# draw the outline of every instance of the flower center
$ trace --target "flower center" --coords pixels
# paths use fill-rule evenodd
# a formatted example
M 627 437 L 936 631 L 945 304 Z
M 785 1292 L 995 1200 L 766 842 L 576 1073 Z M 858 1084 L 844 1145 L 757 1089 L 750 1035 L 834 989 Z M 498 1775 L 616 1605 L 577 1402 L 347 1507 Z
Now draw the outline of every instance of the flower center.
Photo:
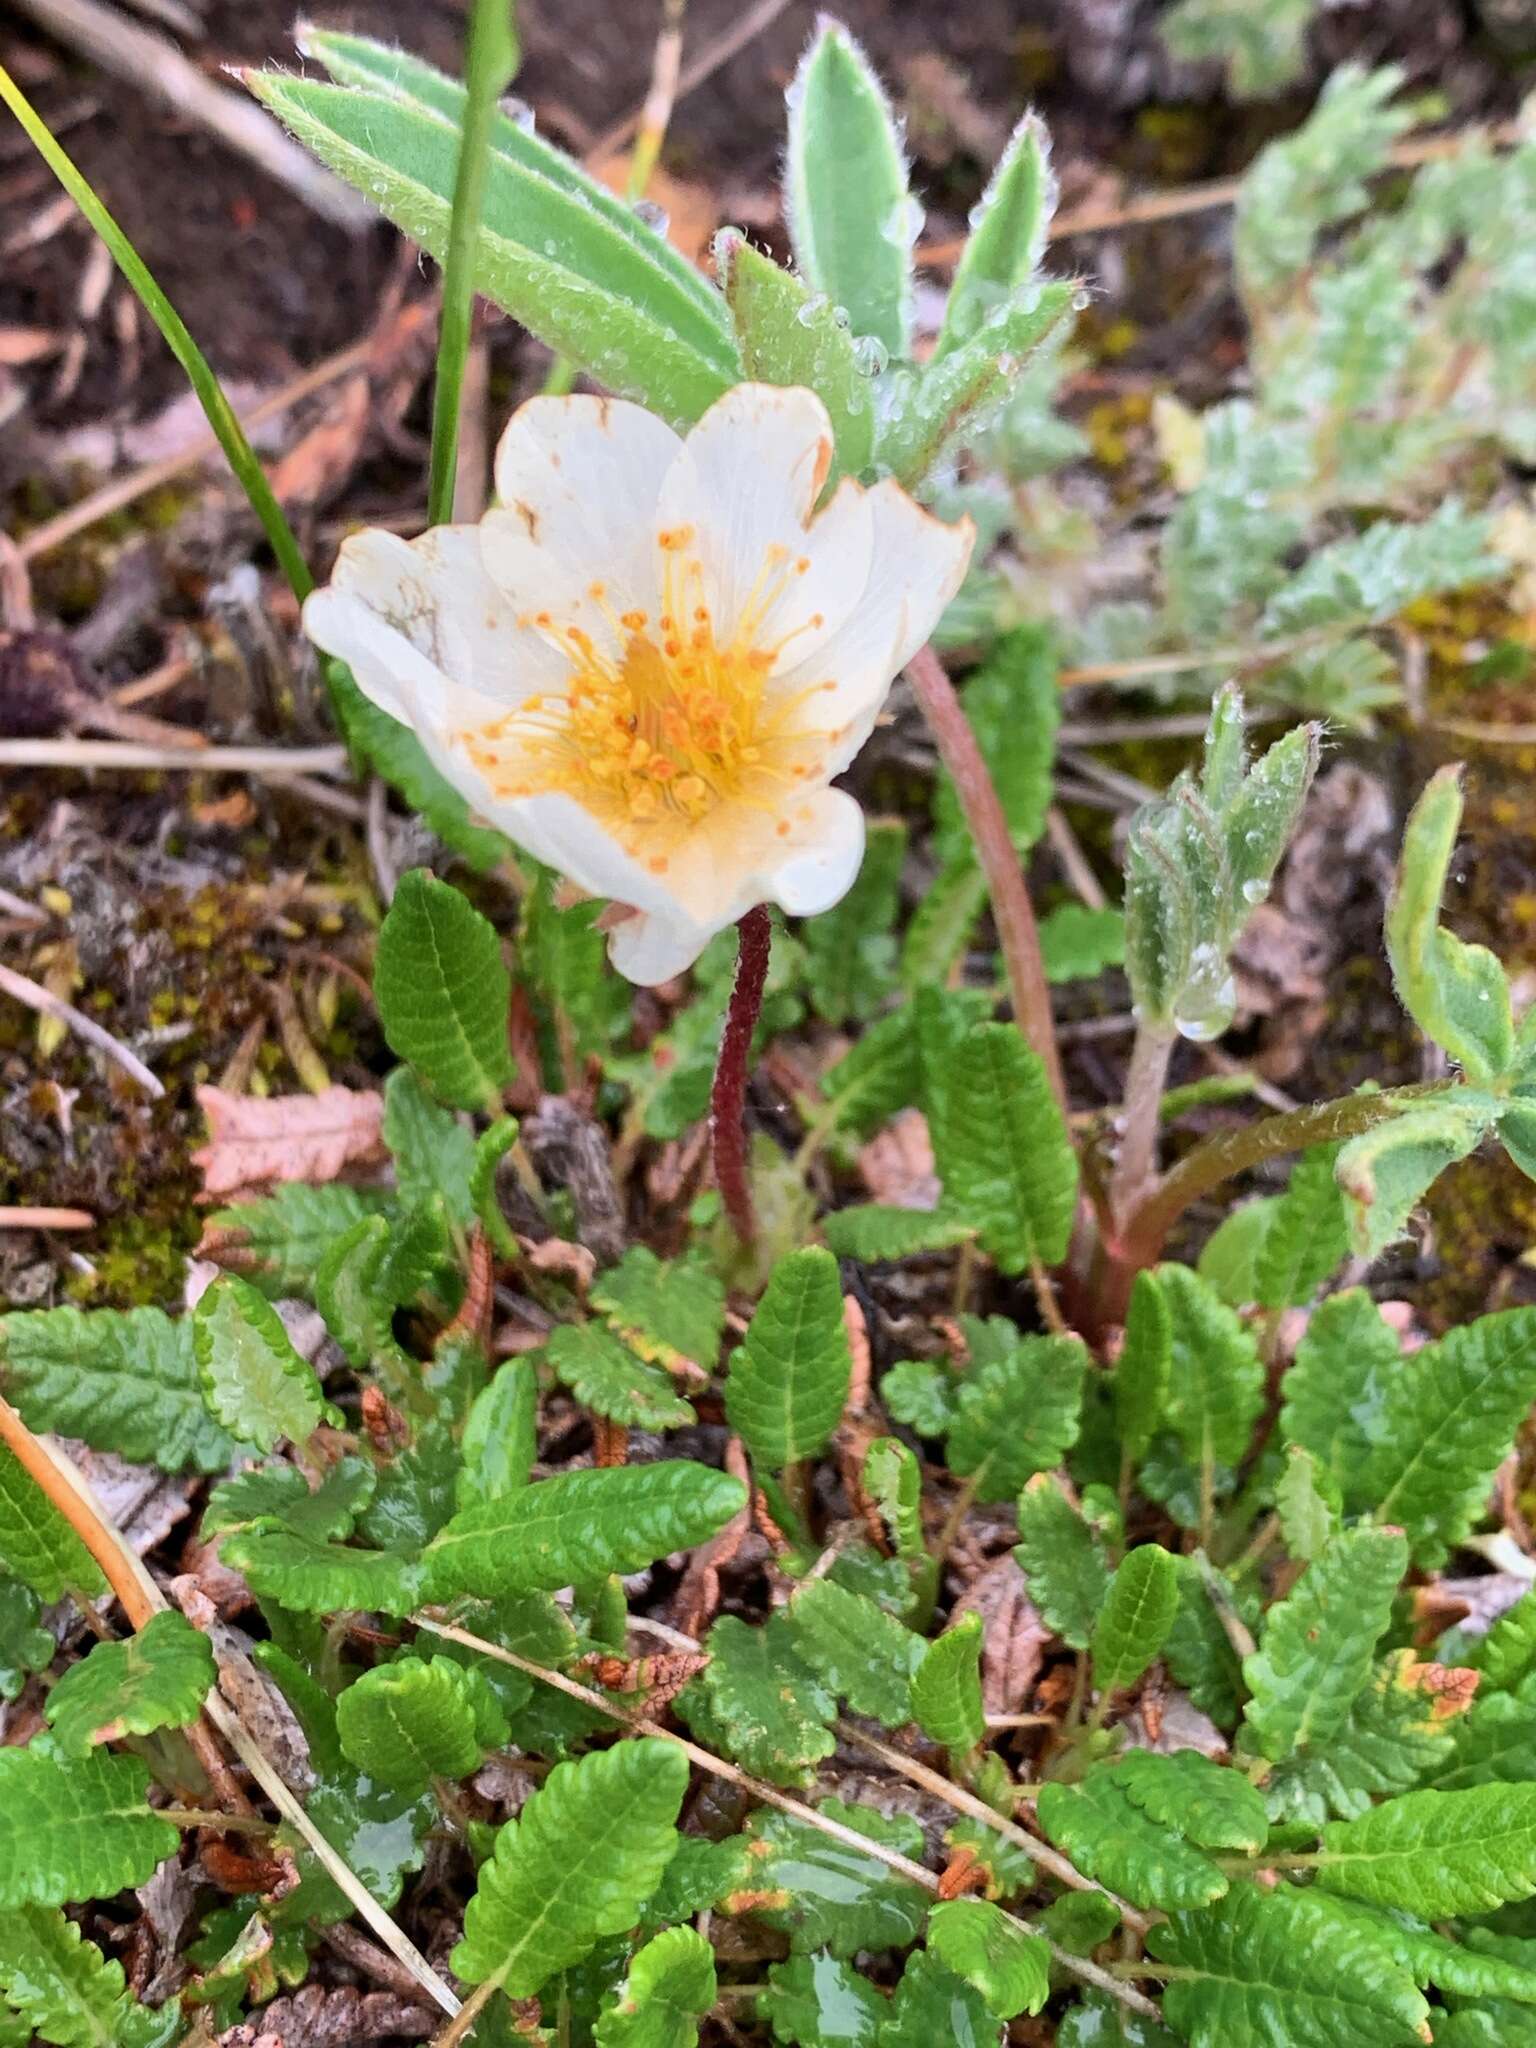
M 560 792 L 570 795 L 634 853 L 643 846 L 651 870 L 664 872 L 669 848 L 727 802 L 771 812 L 820 765 L 830 733 L 805 728 L 796 716 L 810 696 L 836 687 L 827 682 L 788 692 L 770 690 L 769 678 L 784 647 L 800 633 L 822 626 L 820 613 L 773 641 L 766 633 L 772 614 L 809 562 L 772 547 L 729 641 L 717 637 L 698 560 L 678 555 L 694 537 L 688 527 L 660 534 L 664 555 L 663 608 L 655 618 L 642 611 L 612 612 L 600 582 L 588 591 L 609 626 L 602 646 L 583 627 L 558 625 L 549 613 L 526 614 L 518 623 L 538 631 L 570 660 L 570 679 L 565 691 L 528 697 L 511 713 L 469 737 L 468 752 L 502 797 L 522 798 Z

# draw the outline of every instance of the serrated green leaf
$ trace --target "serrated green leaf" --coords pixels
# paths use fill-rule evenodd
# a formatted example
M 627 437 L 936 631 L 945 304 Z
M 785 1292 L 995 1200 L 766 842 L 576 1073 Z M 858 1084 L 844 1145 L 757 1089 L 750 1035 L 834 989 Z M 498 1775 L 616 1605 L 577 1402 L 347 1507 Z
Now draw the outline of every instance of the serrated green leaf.
M 1359 1493 L 1381 1519 L 1407 1528 L 1415 1564 L 1433 1568 L 1462 1539 L 1480 1513 L 1494 1474 L 1536 1394 L 1536 1309 L 1522 1308 L 1493 1314 L 1458 1328 L 1412 1355 L 1386 1384 L 1380 1407 L 1369 1429 L 1373 1445 L 1358 1474 Z
M 1408 1564 L 1408 1542 L 1399 1530 L 1360 1527 L 1337 1534 L 1307 1568 L 1287 1598 L 1269 1609 L 1258 1649 L 1243 1661 L 1243 1673 L 1252 1695 L 1245 1709 L 1245 1725 L 1260 1754 L 1275 1762 L 1306 1746 L 1323 1746 L 1343 1726 L 1351 1706 L 1368 1681 L 1376 1645 L 1390 1622 L 1394 1597 Z
M 276 1310 L 252 1285 L 228 1273 L 213 1281 L 200 1297 L 193 1315 L 193 1342 L 204 1399 L 219 1423 L 233 1435 L 269 1453 L 284 1439 L 303 1447 L 323 1420 L 341 1421 L 339 1414 L 324 1401 L 313 1369 L 298 1355 Z
M 874 2048 L 880 2024 L 888 2009 L 884 1995 L 848 1964 L 824 1952 L 795 1955 L 786 1962 L 769 1966 L 767 1987 L 757 1999 L 757 2016 L 771 2026 L 775 2039 L 791 2048 Z
M 1091 1636 L 1090 1647 L 1096 1686 L 1105 1696 L 1135 1683 L 1161 1651 L 1174 1621 L 1180 1597 L 1175 1559 L 1157 1544 L 1145 1544 L 1131 1551 L 1116 1568 Z
M 670 264 L 654 255 L 655 238 L 635 219 L 622 224 L 592 192 L 568 158 L 557 173 L 524 160 L 506 125 L 497 128 L 488 164 L 475 274 L 477 289 L 610 389 L 648 405 L 676 426 L 691 424 L 740 375 L 732 345 L 693 293 L 679 288 Z M 440 260 L 446 254 L 459 140 L 456 126 L 417 102 L 267 73 L 251 75 L 250 88 L 319 159 L 359 188 L 404 231 Z
M 1049 136 L 1039 117 L 1030 111 L 1017 124 L 985 190 L 956 270 L 935 355 L 942 355 L 972 335 L 1010 290 L 1028 281 L 1039 265 L 1056 196 L 1056 182 L 1050 166 Z
M 393 1552 L 349 1547 L 309 1537 L 272 1518 L 263 1518 L 223 1539 L 220 1556 L 243 1574 L 257 1596 L 305 1614 L 358 1610 L 405 1616 L 423 1599 L 421 1563 Z
M 1429 2010 L 1410 1978 L 1369 1934 L 1345 1929 L 1307 1893 L 1284 1887 L 1272 1893 L 1241 1884 L 1203 1911 L 1180 1912 L 1150 1933 L 1147 1944 L 1155 1956 L 1185 1973 L 1165 1987 L 1164 2008 L 1168 2021 L 1193 2048 L 1232 2048 L 1237 2041 L 1283 2041 L 1292 2048 L 1421 2048 Z
M 908 193 L 906 166 L 891 106 L 862 49 L 841 24 L 826 18 L 807 49 L 787 95 L 788 131 L 784 186 L 785 208 L 798 269 L 811 286 L 846 313 L 852 335 L 874 337 L 893 358 L 909 354 L 912 293 L 911 256 L 914 217 Z
M 1172 1368 L 1172 1319 L 1157 1276 L 1148 1270 L 1136 1275 L 1126 1319 L 1124 1345 L 1114 1370 L 1113 1389 L 1115 1416 L 1124 1457 L 1133 1463 L 1144 1455 L 1163 1419 Z
M 1078 1869 L 1139 1906 L 1167 1909 L 1207 1904 L 1227 1891 L 1227 1878 L 1215 1862 L 1187 1841 L 1174 1825 L 1162 1823 L 1137 1805 L 1120 1779 L 1117 1766 L 1095 1768 L 1077 1785 L 1048 1781 L 1041 1786 L 1037 1808 L 1038 1822 L 1050 1840 L 1066 1851 Z
M 1055 1477 L 1041 1474 L 1027 1485 L 1018 1501 L 1019 1541 L 1014 1554 L 1027 1580 L 1030 1599 L 1050 1626 L 1072 1647 L 1086 1650 L 1110 1584 L 1110 1570 L 1100 1541 L 1066 1497 Z
M 707 1742 L 711 1740 L 754 1774 L 779 1784 L 801 1784 L 814 1764 L 833 1753 L 836 1745 L 830 1725 L 836 1713 L 837 1695 L 798 1653 L 795 1630 L 786 1616 L 776 1613 L 763 1627 L 752 1627 L 730 1615 L 716 1621 L 706 1641 L 712 1662 L 679 1698 L 680 1710 Z
M 1227 1305 L 1237 1309 L 1258 1301 L 1257 1261 L 1281 1198 L 1260 1196 L 1230 1211 L 1202 1247 L 1195 1269 Z
M 663 1262 L 645 1246 L 629 1247 L 619 1264 L 596 1277 L 590 1291 L 591 1302 L 642 1359 L 674 1370 L 687 1361 L 706 1373 L 714 1368 L 725 1316 L 725 1289 L 717 1273 L 698 1255 Z
M 0 1749 L 0 1908 L 59 1905 L 76 1900 L 108 1897 L 127 1886 L 142 1884 L 179 1841 L 176 1829 L 149 1810 L 149 1773 L 140 1759 L 95 1751 L 80 1759 L 59 1759 L 37 1747 Z
M 1022 855 L 1042 837 L 1053 792 L 1055 743 L 1061 715 L 1061 694 L 1057 679 L 1062 660 L 1058 636 L 1046 626 L 1033 622 L 1012 628 L 998 640 L 959 691 L 961 702 L 995 786 L 1014 844 Z M 951 777 L 942 771 L 934 790 L 935 845 L 945 863 L 976 860 L 971 833 Z
M 507 1036 L 510 980 L 495 931 L 459 892 L 420 868 L 403 875 L 380 931 L 375 966 L 375 994 L 385 1035 L 396 1056 L 410 1063 L 444 1103 L 467 1110 L 495 1110 L 514 1074 Z
M 870 1019 L 898 985 L 894 928 L 899 906 L 899 883 L 908 840 L 904 824 L 873 820 L 868 827 L 864 859 L 852 889 L 830 910 L 806 922 L 803 929 L 807 981 L 812 1007 L 826 1022 L 837 1024 Z
M 39 1626 L 41 1603 L 31 1588 L 7 1573 L 0 1573 L 0 1698 L 10 1702 L 20 1695 L 28 1675 L 46 1670 L 59 1648 L 51 1632 Z
M 955 1061 L 947 1110 L 933 1131 L 947 1209 L 975 1227 L 980 1243 L 1005 1273 L 1020 1272 L 1035 1258 L 1050 1266 L 1064 1258 L 1076 1208 L 1078 1161 L 1042 1065 L 1014 1024 L 979 1025 L 965 1036 Z
M 1317 768 L 1320 750 L 1320 726 L 1309 724 L 1294 727 L 1253 763 L 1222 812 L 1221 825 L 1233 889 L 1238 907 L 1235 922 L 1228 928 L 1234 938 L 1247 919 L 1247 911 L 1267 888 L 1294 828 Z
M 975 1988 L 943 1967 L 935 1958 L 920 1950 L 909 1957 L 894 1995 L 890 2014 L 881 2027 L 877 2048 L 929 2048 L 940 2040 L 957 2048 L 1002 2048 L 1005 2028 Z
M 660 1367 L 644 1363 L 618 1338 L 597 1324 L 559 1326 L 551 1333 L 544 1352 L 560 1381 L 570 1388 L 577 1401 L 594 1413 L 619 1423 L 655 1431 L 682 1427 L 697 1419 L 692 1404 L 677 1393 L 671 1379 Z
M 1042 961 L 1048 981 L 1054 985 L 1095 978 L 1107 968 L 1125 965 L 1125 913 L 1113 906 L 1095 909 L 1076 903 L 1056 905 L 1039 920 L 1039 933 Z
M 1254 1335 L 1188 1267 L 1167 1263 L 1157 1270 L 1172 1321 L 1171 1373 L 1164 1419 L 1192 1462 L 1236 1467 L 1246 1452 L 1263 1400 L 1264 1372 Z
M 825 1578 L 801 1586 L 792 1597 L 788 1609 L 794 1644 L 802 1660 L 857 1713 L 874 1719 L 890 1729 L 912 1718 L 912 1677 L 923 1660 L 925 1645 L 919 1637 L 867 1597 Z
M 458 1227 L 466 1229 L 475 1216 L 473 1185 L 476 1169 L 476 1145 L 472 1134 L 452 1111 L 434 1102 L 417 1074 L 407 1066 L 390 1073 L 384 1088 L 383 1136 L 393 1159 L 401 1201 L 409 1208 L 441 1200 L 448 1216 Z
M 934 1740 L 959 1753 L 973 1748 L 985 1734 L 985 1717 L 979 1669 L 985 1631 L 980 1615 L 970 1612 L 929 1645 L 912 1679 L 912 1712 L 922 1728 Z
M 970 1369 L 959 1379 L 946 1459 L 955 1475 L 976 1478 L 976 1499 L 987 1504 L 1012 1498 L 1034 1474 L 1057 1466 L 1078 1436 L 1087 1358 L 1085 1347 L 1073 1337 L 1022 1335 L 1004 1318 L 964 1318 L 962 1323 L 971 1355 Z
M 1536 1892 L 1536 1785 L 1494 1784 L 1456 1791 L 1419 1790 L 1388 1801 L 1356 1819 L 1331 1823 L 1324 1828 L 1316 1881 L 1325 1888 L 1434 1920 L 1463 1913 L 1483 1913 Z
M 1536 1591 L 1528 1591 L 1515 1601 L 1464 1654 L 1463 1661 L 1482 1673 L 1478 1696 L 1480 1704 L 1492 1693 L 1508 1691 L 1518 1685 L 1536 1665 Z
M 908 1360 L 897 1363 L 883 1376 L 880 1385 L 881 1399 L 892 1418 L 913 1428 L 920 1436 L 939 1437 L 948 1433 L 957 1412 L 955 1374 L 925 1361 Z
M 839 1258 L 850 1258 L 866 1264 L 897 1262 L 927 1252 L 947 1249 L 971 1240 L 975 1234 L 971 1226 L 942 1208 L 931 1210 L 911 1209 L 875 1204 L 863 1204 L 832 1212 L 822 1219 L 822 1230 L 830 1250 Z
M 787 1934 L 795 1954 L 825 1948 L 840 1959 L 850 1959 L 860 1952 L 907 1946 L 918 1936 L 930 1904 L 929 1894 L 882 1862 L 792 1816 L 776 1812 L 758 1812 L 747 1825 L 750 1859 L 747 1896 L 739 1907 L 732 1896 L 724 1902 L 728 1911 L 749 1908 L 769 1925 Z M 875 1809 L 830 1798 L 817 1803 L 819 1813 L 909 1857 L 920 1858 L 925 1848 L 921 1826 L 908 1814 L 882 1814 Z
M 1284 1440 L 1308 1451 L 1341 1487 L 1346 1506 L 1354 1511 L 1371 1504 L 1360 1492 L 1358 1476 L 1375 1436 L 1383 1398 L 1403 1364 L 1400 1340 L 1365 1290 L 1356 1288 L 1326 1299 L 1312 1313 L 1284 1381 L 1280 1426 Z
M 930 1911 L 926 1941 L 928 1951 L 953 1975 L 970 1983 L 981 1995 L 989 2010 L 1005 2020 L 1022 2013 L 1039 2013 L 1049 1993 L 1050 1950 L 1046 1939 L 1027 1931 L 1014 1917 L 982 1899 L 958 1899 L 938 1904 Z
M 1276 1509 L 1287 1550 L 1292 1557 L 1306 1563 L 1317 1557 L 1340 1526 L 1341 1502 L 1338 1486 L 1307 1450 L 1291 1444 L 1275 1490 Z
M 107 1582 L 77 1533 L 7 1446 L 0 1446 L 0 1564 L 45 1601 L 57 1601 L 67 1592 L 77 1591 L 93 1598 L 105 1590 Z
M 865 1455 L 861 1480 L 868 1497 L 883 1519 L 899 1559 L 908 1564 L 926 1566 L 929 1560 L 922 1520 L 922 1478 L 920 1465 L 913 1451 L 897 1437 L 887 1436 L 874 1439 Z
M 23 2048 L 32 2036 L 61 2048 L 159 2048 L 178 2037 L 182 2024 L 176 2000 L 158 2012 L 143 2006 L 128 1992 L 121 1963 L 106 1958 L 61 1911 L 23 1906 L 0 1914 L 0 1990 L 27 2022 L 17 2039 Z
M 310 1293 L 316 1268 L 327 1247 L 386 1201 L 384 1191 L 359 1189 L 339 1182 L 317 1187 L 301 1182 L 287 1182 L 276 1185 L 268 1198 L 211 1212 L 206 1226 L 238 1238 L 233 1246 L 220 1245 L 211 1256 L 245 1276 L 271 1300 Z M 190 1327 L 166 1320 L 167 1329 L 190 1340 Z M 136 1319 L 158 1316 L 160 1311 L 138 1310 L 125 1312 Z M 188 1343 L 187 1379 L 195 1384 Z M 210 1431 L 213 1427 L 198 1399 L 197 1406 Z M 162 1449 L 155 1456 L 171 1469 Z M 110 1313 L 98 1311 L 91 1321 Z
M 534 1996 L 556 1972 L 584 1959 L 603 1937 L 632 1927 L 677 1845 L 676 1819 L 688 1784 L 688 1762 L 677 1745 L 644 1736 L 557 1766 L 517 1817 L 499 1830 L 493 1858 L 481 1867 L 477 1890 L 465 1911 L 464 1936 L 452 1954 L 453 1969 L 471 1984 L 495 1977 L 510 1997 Z
M 813 293 L 803 281 L 752 247 L 739 232 L 727 228 L 715 239 L 715 269 L 730 312 L 745 377 L 750 381 L 810 389 L 823 401 L 833 427 L 835 454 L 829 483 L 844 475 L 858 476 L 869 462 L 873 439 L 873 401 L 869 376 L 863 369 L 848 324 L 838 321 L 833 303 L 824 292 Z
M 455 1487 L 460 1508 L 500 1499 L 527 1486 L 537 1450 L 538 1381 L 532 1361 L 514 1358 L 504 1361 L 487 1387 L 476 1397 L 467 1420 L 462 1441 L 463 1464 Z
M 392 1313 L 394 1306 L 385 1288 L 383 1271 L 393 1237 L 391 1220 L 382 1215 L 368 1215 L 332 1243 L 318 1264 L 313 1283 L 313 1297 L 329 1330 L 354 1368 L 362 1369 L 383 1358 L 398 1362 L 405 1358 L 392 1333 Z
M 684 1550 L 707 1540 L 743 1506 L 747 1492 L 738 1478 L 678 1459 L 618 1468 L 563 1472 L 520 1490 L 461 1509 L 428 1547 L 423 1559 L 427 1599 L 446 1600 L 466 1592 L 492 1597 L 512 1591 L 551 1591 L 604 1576 L 641 1570 L 673 1550 Z
M 551 869 L 541 869 L 523 900 L 516 959 L 519 978 L 533 994 L 540 1013 L 554 1010 L 556 1036 L 578 1056 L 605 1055 L 627 1026 L 630 1012 L 627 985 L 608 965 L 606 937 L 598 922 L 603 905 L 591 900 L 561 905 L 558 899 L 559 879 Z
M 1438 1784 L 1453 1753 L 1461 1718 L 1441 1667 L 1420 1663 L 1409 1649 L 1400 1649 L 1380 1659 L 1366 1688 L 1356 1698 L 1343 1725 L 1326 1744 L 1288 1759 L 1275 1767 L 1264 1787 L 1267 1808 L 1276 1822 L 1303 1822 L 1315 1828 L 1331 1817 L 1351 1818 L 1365 1812 L 1379 1794 L 1409 1791 L 1428 1775 Z
M 200 1393 L 189 1319 L 173 1320 L 157 1308 L 84 1311 L 61 1308 L 0 1316 L 0 1363 L 6 1392 L 32 1429 L 70 1436 L 138 1462 L 153 1462 L 167 1472 L 225 1470 L 239 1448 L 208 1412 Z
M 663 1930 L 634 1954 L 619 1993 L 618 2004 L 600 2017 L 593 2032 L 596 2048 L 693 2048 L 698 2039 L 699 2022 L 715 2004 L 717 1989 L 714 1953 L 708 1941 L 692 1927 L 678 1926 Z
M 1417 521 L 1382 520 L 1314 551 L 1292 579 L 1271 597 L 1259 622 L 1262 636 L 1285 636 L 1351 620 L 1382 623 L 1421 598 L 1497 578 L 1506 572 L 1489 552 L 1487 517 L 1469 514 L 1453 499 L 1446 499 L 1427 518 Z
M 941 986 L 951 978 L 970 945 L 973 931 L 988 899 L 985 878 L 968 844 L 941 867 L 914 909 L 903 938 L 901 954 L 901 981 L 911 994 L 921 988 Z
M 1444 1170 L 1473 1152 L 1497 1119 L 1497 1102 L 1470 1089 L 1452 1089 L 1423 1108 L 1406 1110 L 1347 1142 L 1340 1150 L 1335 1172 L 1348 1207 L 1352 1248 L 1360 1258 L 1373 1259 L 1405 1234 L 1412 1212 Z
M 443 1529 L 454 1510 L 460 1458 L 448 1420 L 440 1413 L 426 1421 L 402 1451 L 379 1462 L 375 1492 L 359 1520 L 359 1534 L 367 1541 L 393 1553 L 414 1557 Z
M 169 1610 L 153 1615 L 139 1632 L 123 1641 L 100 1641 L 59 1679 L 47 1698 L 45 1713 L 63 1753 L 83 1756 L 100 1743 L 193 1723 L 217 1674 L 210 1642 L 178 1612 Z
M 1255 1256 L 1256 1302 L 1270 1310 L 1306 1304 L 1342 1261 L 1349 1248 L 1344 1199 L 1334 1174 L 1337 1147 L 1317 1147 L 1303 1155 L 1292 1171 L 1285 1193 L 1267 1213 L 1269 1223 Z
M 1159 1825 L 1171 1827 L 1202 1848 L 1257 1853 L 1263 1846 L 1269 1831 L 1264 1803 L 1258 1791 L 1239 1770 L 1219 1765 L 1198 1752 L 1186 1749 L 1163 1754 L 1145 1750 L 1128 1750 L 1106 1772 L 1137 1808 Z
M 1109 1995 L 1086 1988 L 1080 2002 L 1064 2014 L 1056 2036 L 1056 2048 L 1178 2048 L 1178 2038 L 1155 2021 L 1133 2011 Z M 1101 1894 L 1072 1893 L 1054 1902 L 1053 1909 L 1088 1905 Z M 1058 1945 L 1067 1946 L 1057 1935 Z
M 822 1451 L 841 1417 L 850 1385 L 851 1364 L 836 1263 L 828 1252 L 808 1247 L 783 1258 L 775 1268 L 742 1343 L 731 1360 L 725 1406 L 731 1427 L 740 1435 L 754 1461 L 775 1470 Z
M 1194 1704 L 1225 1729 L 1235 1724 L 1244 1692 L 1239 1654 L 1222 1622 L 1208 1579 L 1245 1626 L 1257 1616 L 1241 1614 L 1237 1593 L 1219 1573 L 1191 1558 L 1178 1559 L 1180 1598 L 1178 1611 L 1164 1649 L 1165 1662 L 1176 1681 L 1188 1691 Z
M 425 1790 L 435 1776 L 457 1781 L 477 1770 L 486 1746 L 471 1689 L 471 1674 L 448 1658 L 403 1657 L 365 1672 L 343 1691 L 336 1704 L 336 1727 L 342 1750 L 348 1760 L 372 1780 L 410 1796 Z M 505 1720 L 501 1721 L 500 1740 L 506 1740 Z
M 201 1523 L 204 1541 L 237 1526 L 263 1518 L 273 1518 L 301 1534 L 321 1538 L 343 1538 L 351 1533 L 356 1518 L 373 1496 L 377 1476 L 374 1466 L 359 1458 L 345 1458 L 331 1469 L 313 1491 L 298 1468 L 285 1462 L 243 1471 L 213 1489 Z
M 1315 1902 L 1337 1916 L 1340 1927 L 1362 1930 L 1381 1944 L 1420 1987 L 1432 1984 L 1461 1998 L 1498 1997 L 1536 2004 L 1536 1969 L 1464 1946 L 1459 1942 L 1354 1899 L 1334 1897 L 1318 1891 Z

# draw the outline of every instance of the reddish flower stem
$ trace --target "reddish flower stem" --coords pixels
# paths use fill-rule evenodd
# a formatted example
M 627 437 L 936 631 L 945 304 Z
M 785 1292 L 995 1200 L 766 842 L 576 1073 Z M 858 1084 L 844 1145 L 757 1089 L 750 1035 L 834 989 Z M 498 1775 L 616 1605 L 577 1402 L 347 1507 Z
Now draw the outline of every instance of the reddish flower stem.
M 761 1010 L 770 952 L 771 928 L 767 909 L 760 904 L 737 921 L 740 947 L 737 970 L 724 1024 L 711 1096 L 711 1135 L 716 1183 L 728 1218 L 739 1240 L 749 1246 L 756 1238 L 756 1221 L 749 1183 L 745 1100 L 751 1044 Z
M 953 781 L 986 880 L 1018 1026 L 1043 1065 L 1057 1100 L 1065 1113 L 1067 1098 L 1036 922 L 1021 865 L 996 788 L 951 681 L 931 647 L 924 647 L 907 663 L 907 671 L 941 757 Z

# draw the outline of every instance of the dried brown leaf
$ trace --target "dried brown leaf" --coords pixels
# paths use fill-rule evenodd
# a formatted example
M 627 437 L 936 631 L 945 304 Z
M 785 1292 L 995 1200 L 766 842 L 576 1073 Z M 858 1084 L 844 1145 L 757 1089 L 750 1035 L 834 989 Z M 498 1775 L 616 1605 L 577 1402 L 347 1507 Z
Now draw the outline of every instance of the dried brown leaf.
M 212 1200 L 240 1189 L 276 1181 L 329 1182 L 349 1167 L 377 1164 L 384 1156 L 382 1129 L 383 1099 L 381 1093 L 333 1085 L 319 1094 L 265 1098 L 233 1095 L 209 1085 L 195 1091 L 209 1124 L 209 1143 L 191 1155 L 204 1176 L 203 1198 Z

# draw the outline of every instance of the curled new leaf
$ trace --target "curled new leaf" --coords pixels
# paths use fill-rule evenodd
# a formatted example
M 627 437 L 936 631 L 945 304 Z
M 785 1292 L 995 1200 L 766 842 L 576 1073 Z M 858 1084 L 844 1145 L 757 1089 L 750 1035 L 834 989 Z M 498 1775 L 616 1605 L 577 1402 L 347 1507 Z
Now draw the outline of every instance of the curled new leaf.
M 1090 1645 L 1096 1684 L 1102 1693 L 1107 1694 L 1134 1684 L 1161 1651 L 1171 1629 L 1180 1599 L 1175 1558 L 1156 1544 L 1144 1544 L 1131 1551 L 1117 1567 L 1093 1631 Z
M 199 1300 L 193 1318 L 193 1340 L 201 1385 L 210 1410 L 231 1434 L 269 1452 L 285 1439 L 304 1446 L 324 1419 L 340 1422 L 341 1416 L 324 1401 L 313 1369 L 299 1356 L 278 1313 L 254 1287 L 233 1275 L 225 1275 L 208 1287 Z
M 985 1631 L 980 1615 L 971 1612 L 930 1644 L 912 1680 L 913 1713 L 927 1735 L 956 1752 L 964 1752 L 980 1741 L 985 1731 L 985 1713 L 978 1669 Z

